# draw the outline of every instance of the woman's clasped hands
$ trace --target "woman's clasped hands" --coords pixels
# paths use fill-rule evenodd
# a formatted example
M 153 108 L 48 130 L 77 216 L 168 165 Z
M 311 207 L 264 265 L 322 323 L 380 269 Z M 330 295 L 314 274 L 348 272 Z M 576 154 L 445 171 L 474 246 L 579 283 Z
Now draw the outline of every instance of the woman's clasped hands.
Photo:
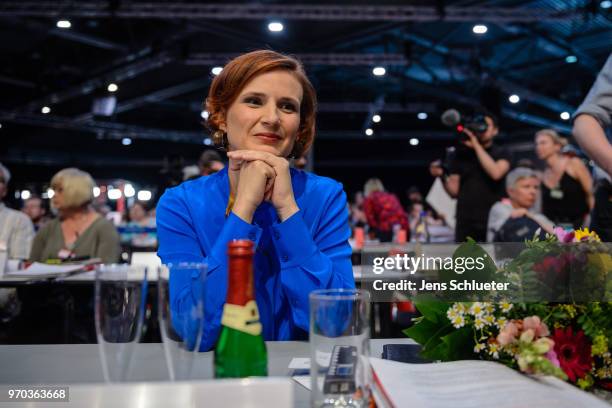
M 230 176 L 236 180 L 235 202 L 232 210 L 237 216 L 250 223 L 255 211 L 264 200 L 271 202 L 275 208 L 281 222 L 286 220 L 299 210 L 296 203 L 291 182 L 288 160 L 267 152 L 251 150 L 237 150 L 228 152 Z

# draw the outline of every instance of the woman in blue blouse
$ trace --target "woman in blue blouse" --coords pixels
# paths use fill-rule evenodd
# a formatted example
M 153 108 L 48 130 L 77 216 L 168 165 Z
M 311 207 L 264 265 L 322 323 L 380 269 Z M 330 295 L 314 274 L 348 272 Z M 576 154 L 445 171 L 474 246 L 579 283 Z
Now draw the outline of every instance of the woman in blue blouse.
M 299 61 L 273 51 L 263 50 L 242 55 L 229 62 L 213 81 L 206 102 L 209 118 L 207 124 L 213 134 L 214 143 L 228 151 L 229 166 L 215 174 L 184 183 L 165 192 L 156 208 L 160 257 L 164 263 L 203 262 L 208 264 L 205 301 L 206 322 L 201 350 L 211 349 L 215 345 L 220 329 L 220 322 L 227 291 L 227 244 L 234 239 L 250 239 L 255 242 L 254 273 L 256 297 L 265 340 L 293 340 L 307 338 L 309 322 L 308 294 L 313 290 L 324 288 L 354 288 L 349 241 L 350 234 L 346 198 L 341 184 L 333 180 L 290 168 L 287 158 L 301 156 L 313 143 L 315 126 L 316 95 Z M 189 311 L 200 291 L 197 276 L 170 275 L 170 292 L 172 313 L 180 315 Z

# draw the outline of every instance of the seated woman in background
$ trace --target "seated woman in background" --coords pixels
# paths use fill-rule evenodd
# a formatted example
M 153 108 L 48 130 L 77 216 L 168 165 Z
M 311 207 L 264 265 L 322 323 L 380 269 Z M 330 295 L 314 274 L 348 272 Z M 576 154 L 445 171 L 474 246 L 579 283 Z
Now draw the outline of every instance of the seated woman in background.
M 542 213 L 556 225 L 564 227 L 579 228 L 583 225 L 586 216 L 593 206 L 592 179 L 588 169 L 580 159 L 575 157 L 568 157 L 560 152 L 562 148 L 568 142 L 559 136 L 555 130 L 545 129 L 536 133 L 536 152 L 539 158 L 547 163 L 543 174 L 542 185 Z
M 535 233 L 540 229 L 542 238 L 546 232 L 553 234 L 553 225 L 544 215 L 535 213 L 530 209 L 534 206 L 539 190 L 540 182 L 536 172 L 530 168 L 519 167 L 511 171 L 506 177 L 506 188 L 509 199 L 504 199 L 494 204 L 490 211 L 488 219 L 487 236 L 487 242 L 523 242 L 528 239 L 532 239 Z
M 53 208 L 57 210 L 59 216 L 45 224 L 38 232 L 34 239 L 29 260 L 43 262 L 49 259 L 90 258 L 99 258 L 105 263 L 111 263 L 118 262 L 120 254 L 119 236 L 114 226 L 108 221 L 95 212 L 92 207 L 94 181 L 88 173 L 75 168 L 66 168 L 54 175 L 51 181 L 51 187 L 54 192 L 51 203 Z
M 136 248 L 153 248 L 157 246 L 157 235 L 154 229 L 156 228 L 155 219 L 149 215 L 144 203 L 137 201 L 136 200 L 129 209 L 129 222 L 128 222 L 121 226 L 120 231 L 122 231 L 120 235 L 122 244 L 126 244 Z
M 363 206 L 367 220 L 370 229 L 381 242 L 391 242 L 393 238 L 394 229 L 399 228 L 405 230 L 409 239 L 410 229 L 407 215 L 397 197 L 393 194 L 385 191 L 383 184 L 378 178 L 371 178 L 364 184 L 364 190 L 365 200 Z
M 159 245 L 158 255 L 164 263 L 201 262 L 208 264 L 205 303 L 206 322 L 201 350 L 208 350 L 214 346 L 220 331 L 220 322 L 228 285 L 227 264 L 228 243 L 234 239 L 249 239 L 255 242 L 254 270 L 255 292 L 265 340 L 291 340 L 307 338 L 309 326 L 309 294 L 312 290 L 326 288 L 354 288 L 351 260 L 350 234 L 346 197 L 341 184 L 331 179 L 290 168 L 288 158 L 301 156 L 312 145 L 315 128 L 316 94 L 299 61 L 267 49 L 242 55 L 229 62 L 212 82 L 206 102 L 207 110 L 210 114 L 207 124 L 213 134 L 213 141 L 228 151 L 229 163 L 225 169 L 166 190 L 157 206 L 157 221 Z M 195 302 L 194 294 L 200 293 L 198 277 L 170 274 L 170 294 L 172 313 L 179 315 L 187 314 Z M 193 333 L 178 333 L 184 337 Z M 189 326 L 179 330 L 189 331 Z

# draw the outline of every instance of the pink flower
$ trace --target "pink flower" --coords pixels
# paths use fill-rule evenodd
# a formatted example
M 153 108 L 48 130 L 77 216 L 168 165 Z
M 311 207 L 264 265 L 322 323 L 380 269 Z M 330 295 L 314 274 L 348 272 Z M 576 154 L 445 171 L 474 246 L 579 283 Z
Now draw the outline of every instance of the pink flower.
M 518 335 L 519 331 L 519 327 L 515 322 L 511 321 L 505 325 L 503 329 L 502 329 L 497 337 L 497 341 L 501 346 L 505 346 L 515 341 Z
M 536 337 L 545 337 L 550 335 L 549 330 L 545 323 L 542 322 L 539 317 L 534 315 L 535 316 L 528 317 L 523 320 L 523 330 L 527 330 L 532 329 Z
M 556 227 L 554 230 L 555 235 L 556 235 L 558 240 L 563 243 L 568 243 L 573 241 L 574 237 L 574 231 L 572 230 L 564 230 L 564 229 L 560 227 Z
M 559 367 L 560 367 L 560 363 L 558 359 L 558 357 L 553 347 L 545 354 L 545 356 L 554 366 Z

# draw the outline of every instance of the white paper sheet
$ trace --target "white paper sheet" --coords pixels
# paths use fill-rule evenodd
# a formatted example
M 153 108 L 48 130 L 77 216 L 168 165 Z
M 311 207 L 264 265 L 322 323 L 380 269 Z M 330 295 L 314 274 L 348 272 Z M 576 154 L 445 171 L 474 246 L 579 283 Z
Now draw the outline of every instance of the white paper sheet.
M 456 200 L 449 196 L 444 187 L 440 178 L 436 178 L 426 197 L 426 201 L 439 213 L 444 215 L 446 221 L 449 226 L 454 229 L 455 225 Z
M 7 275 L 16 276 L 36 277 L 57 276 L 66 274 L 78 271 L 84 268 L 85 265 L 81 264 L 53 265 L 35 262 L 25 269 L 16 270 L 7 272 Z

